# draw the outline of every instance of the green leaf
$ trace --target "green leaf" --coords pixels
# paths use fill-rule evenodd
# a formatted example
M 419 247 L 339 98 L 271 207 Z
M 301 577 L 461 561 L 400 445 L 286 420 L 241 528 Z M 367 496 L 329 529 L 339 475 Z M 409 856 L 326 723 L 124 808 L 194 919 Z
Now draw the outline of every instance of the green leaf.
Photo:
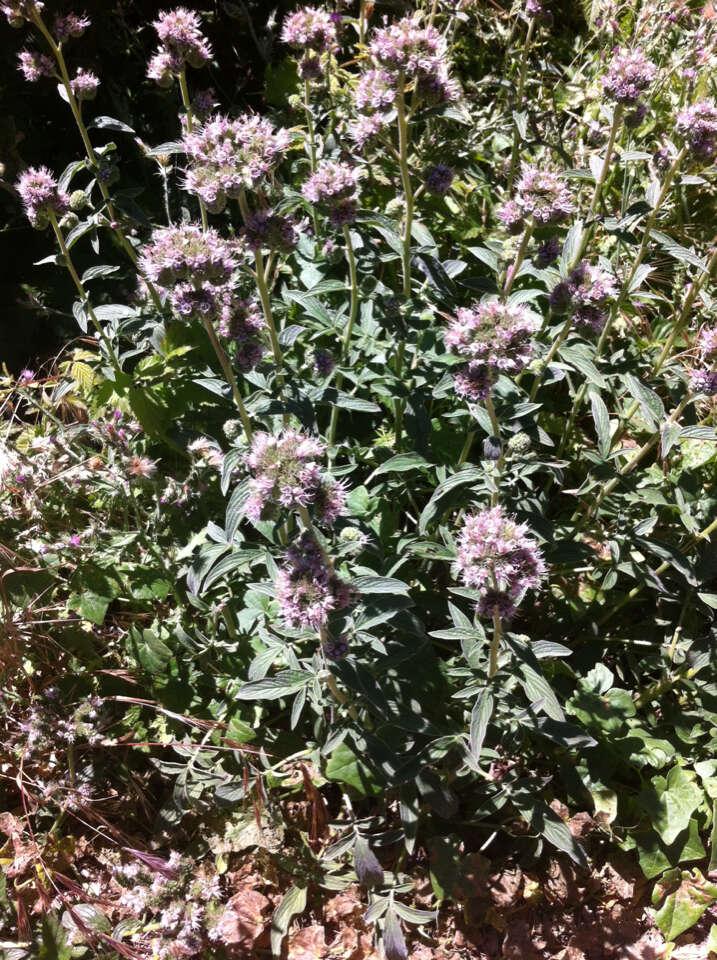
M 70 596 L 67 603 L 68 609 L 78 611 L 83 619 L 87 620 L 99 626 L 103 623 L 109 606 L 113 598 L 99 595 L 89 592 L 85 592 L 80 595 L 74 594 Z
M 708 954 L 717 954 L 717 924 L 712 924 L 705 948 Z
M 297 886 L 291 887 L 283 897 L 272 919 L 270 938 L 272 954 L 275 958 L 281 955 L 283 941 L 293 917 L 305 911 L 307 900 L 307 886 Z
M 372 594 L 388 594 L 392 595 L 401 594 L 407 594 L 410 590 L 409 585 L 400 580 L 394 578 L 371 576 L 361 576 L 356 578 L 352 582 L 352 586 L 359 591 L 361 595 Z
M 132 134 L 135 132 L 132 128 L 123 122 L 114 118 L 107 116 L 100 116 L 93 119 L 87 126 L 89 128 L 104 129 Z
M 348 785 L 364 796 L 381 794 L 381 787 L 376 783 L 370 770 L 351 749 L 347 744 L 341 743 L 331 754 L 326 765 L 325 776 L 330 780 Z
M 653 430 L 665 417 L 665 409 L 660 397 L 633 375 L 628 373 L 624 375 L 627 388 L 634 399 L 639 403 L 642 415 L 644 419 Z
M 477 699 L 472 710 L 470 728 L 470 746 L 471 754 L 477 766 L 479 763 L 488 723 L 493 713 L 494 703 L 493 696 L 485 689 Z
M 419 523 L 419 533 L 424 534 L 428 525 L 438 512 L 441 501 L 449 492 L 462 486 L 476 482 L 484 478 L 484 472 L 476 468 L 467 468 L 451 476 L 437 486 L 428 503 L 422 512 Z
M 587 866 L 587 859 L 584 851 L 574 838 L 568 826 L 540 797 L 538 791 L 530 792 L 525 788 L 511 791 L 510 799 L 529 824 L 532 831 L 543 835 L 553 846 L 569 855 L 573 861 L 582 866 Z
M 372 476 L 378 476 L 382 474 L 396 472 L 402 472 L 432 465 L 425 458 L 416 453 L 408 453 L 404 454 L 397 454 L 381 465 L 375 470 Z
M 269 677 L 249 682 L 243 685 L 236 694 L 238 700 L 276 700 L 295 693 L 307 684 L 312 679 L 310 674 L 294 670 L 286 670 L 273 677 Z
M 598 393 L 592 393 L 591 398 L 592 415 L 595 424 L 598 441 L 598 450 L 602 458 L 606 458 L 609 454 L 611 446 L 611 441 L 609 417 L 608 411 L 606 405 Z
M 681 881 L 677 889 L 667 895 L 662 907 L 654 913 L 654 919 L 666 940 L 672 941 L 695 924 L 703 914 L 717 899 L 717 886 L 705 879 L 699 869 L 695 868 L 691 871 L 682 871 Z M 657 890 L 662 892 L 659 884 Z
M 703 792 L 694 781 L 694 774 L 689 775 L 681 766 L 674 766 L 666 778 L 659 776 L 653 777 L 649 786 L 645 787 L 635 801 L 650 815 L 652 824 L 664 843 L 669 846 L 689 824 L 692 814 L 703 801 Z

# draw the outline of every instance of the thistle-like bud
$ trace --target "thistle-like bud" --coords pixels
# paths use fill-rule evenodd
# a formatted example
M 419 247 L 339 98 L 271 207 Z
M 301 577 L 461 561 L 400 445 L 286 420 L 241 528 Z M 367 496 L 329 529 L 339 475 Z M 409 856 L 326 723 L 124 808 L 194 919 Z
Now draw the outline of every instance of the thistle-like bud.
M 508 443 L 508 447 L 511 452 L 519 455 L 523 455 L 530 451 L 532 444 L 531 439 L 527 433 L 520 431 L 512 436 Z
M 80 212 L 87 206 L 88 202 L 85 192 L 81 189 L 77 189 L 70 194 L 69 203 L 70 209 L 75 212 Z
M 233 420 L 229 420 L 224 423 L 223 428 L 224 435 L 230 440 L 236 440 L 242 433 L 243 427 L 241 421 L 237 419 Z

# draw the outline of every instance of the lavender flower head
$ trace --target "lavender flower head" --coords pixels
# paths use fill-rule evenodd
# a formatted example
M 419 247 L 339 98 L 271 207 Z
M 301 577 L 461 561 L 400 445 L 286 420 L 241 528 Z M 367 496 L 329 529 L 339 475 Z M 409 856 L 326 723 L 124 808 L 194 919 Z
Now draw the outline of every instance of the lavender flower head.
M 161 86 L 168 87 L 172 85 L 174 77 L 179 76 L 187 64 L 197 68 L 204 66 L 210 59 L 212 55 L 211 47 L 201 31 L 201 23 L 197 14 L 182 7 L 160 13 L 159 18 L 153 24 L 162 44 L 149 61 L 147 75 Z
M 38 0 L 8 0 L 4 3 L 0 3 L 0 12 L 7 18 L 9 25 L 15 28 L 20 28 L 24 25 L 25 21 L 30 19 L 33 13 L 42 11 L 44 4 Z
M 717 372 L 714 368 L 717 362 L 717 327 L 709 327 L 705 326 L 699 332 L 695 340 L 695 347 L 699 365 L 689 370 L 690 378 L 690 391 L 695 394 L 701 393 L 711 397 L 717 394 Z
M 296 224 L 292 218 L 275 213 L 270 210 L 256 212 L 248 218 L 242 232 L 249 248 L 253 251 L 259 251 L 263 249 L 274 250 L 283 253 L 289 253 L 296 247 L 298 240 L 298 232 Z
M 182 7 L 169 11 L 162 12 L 153 24 L 158 35 L 165 47 L 181 64 L 188 63 L 193 67 L 199 68 L 205 65 L 211 57 L 212 53 L 211 48 L 201 30 L 201 22 L 199 16 L 194 12 Z
M 250 494 L 245 513 L 253 520 L 264 520 L 276 515 L 279 509 L 311 508 L 322 524 L 331 525 L 343 511 L 345 500 L 345 491 L 342 485 L 325 476 L 318 461 L 324 455 L 325 447 L 321 442 L 295 429 L 286 429 L 278 436 L 262 432 L 255 435 L 245 462 L 254 475 L 250 483 Z
M 675 127 L 678 133 L 683 136 L 694 158 L 702 162 L 711 162 L 717 154 L 717 107 L 712 100 L 703 100 L 686 108 L 677 115 Z
M 522 232 L 524 225 L 524 209 L 514 200 L 509 200 L 502 204 L 497 211 L 497 217 L 503 224 L 510 235 L 517 235 Z
M 561 252 L 561 244 L 558 235 L 554 235 L 539 245 L 537 253 L 536 260 L 537 264 L 541 269 L 545 269 L 556 261 Z
M 61 44 L 72 38 L 79 38 L 84 34 L 91 24 L 90 19 L 84 14 L 79 15 L 74 13 L 70 13 L 56 17 L 54 25 L 54 31 L 57 39 Z
M 26 81 L 33 83 L 44 77 L 50 77 L 55 75 L 56 67 L 53 59 L 46 55 L 33 51 L 23 50 L 18 55 L 18 68 L 23 74 Z
M 385 129 L 389 122 L 388 115 L 381 113 L 375 113 L 373 114 L 359 114 L 349 127 L 349 134 L 356 143 L 360 149 L 378 136 L 383 129 Z
M 371 69 L 361 75 L 354 91 L 354 105 L 357 111 L 369 114 L 388 111 L 394 106 L 397 90 L 396 81 L 394 75 L 383 69 Z
M 511 616 L 527 590 L 537 588 L 546 571 L 542 553 L 536 541 L 527 534 L 527 527 L 505 514 L 500 506 L 476 512 L 466 515 L 457 538 L 458 557 L 456 568 L 466 586 L 480 591 L 481 597 L 478 603 L 478 612 L 485 617 L 497 613 L 502 616 Z
M 517 183 L 515 201 L 524 216 L 532 215 L 536 222 L 544 225 L 558 223 L 565 220 L 575 209 L 575 203 L 565 182 L 558 171 L 547 165 L 540 167 L 533 165 L 523 164 L 520 178 Z
M 70 80 L 70 86 L 73 93 L 79 101 L 90 100 L 94 99 L 98 87 L 100 82 L 96 75 L 79 67 L 74 79 Z
M 310 533 L 304 532 L 297 542 L 288 547 L 285 566 L 279 571 L 277 582 L 277 598 L 282 616 L 288 625 L 295 628 L 308 628 L 319 629 L 325 625 L 331 611 L 344 609 L 354 602 L 355 594 L 351 586 L 339 578 L 326 562 Z
M 455 174 L 452 168 L 442 164 L 437 164 L 429 169 L 426 173 L 424 182 L 427 191 L 431 194 L 439 196 L 443 195 L 448 192 L 453 182 Z
M 554 312 L 570 312 L 576 326 L 599 333 L 603 328 L 607 318 L 606 305 L 616 297 L 618 292 L 617 285 L 614 277 L 599 266 L 592 266 L 583 261 L 576 266 L 567 279 L 558 283 L 551 293 L 549 301 Z
M 448 101 L 457 99 L 459 92 L 457 84 L 450 76 L 446 41 L 433 26 L 421 26 L 420 15 L 415 14 L 375 31 L 369 50 L 374 62 L 385 69 L 415 82 L 417 94 L 432 102 Z
M 602 79 L 602 83 L 605 93 L 617 103 L 629 105 L 636 103 L 642 94 L 650 85 L 655 77 L 657 70 L 655 66 L 639 48 L 633 51 L 621 51 L 616 54 L 611 63 L 608 71 Z
M 200 197 L 210 210 L 222 211 L 227 199 L 237 199 L 244 190 L 255 186 L 275 168 L 289 145 L 289 131 L 274 128 L 270 121 L 256 115 L 245 114 L 235 119 L 217 115 L 183 137 L 183 144 L 189 163 L 184 188 Z
M 282 41 L 297 50 L 312 50 L 318 53 L 327 52 L 335 47 L 337 38 L 336 25 L 328 12 L 312 7 L 306 7 L 286 16 L 283 23 L 281 35 Z
M 357 210 L 356 195 L 360 170 L 345 163 L 329 160 L 321 160 L 316 170 L 302 188 L 302 196 L 312 203 L 328 206 L 331 223 L 338 228 L 342 227 L 355 219 Z
M 445 336 L 446 343 L 452 351 L 467 361 L 479 361 L 497 371 L 514 374 L 523 370 L 531 358 L 533 350 L 531 339 L 538 326 L 537 321 L 523 305 L 509 306 L 497 301 L 489 301 L 470 308 L 461 308 L 451 320 Z
M 69 206 L 69 199 L 66 193 L 59 190 L 57 182 L 46 167 L 30 168 L 22 174 L 16 185 L 17 190 L 24 204 L 26 214 L 31 224 L 38 229 L 42 229 L 48 225 L 51 214 L 58 215 L 64 214 Z
M 170 304 L 175 312 L 186 319 L 199 318 L 216 318 L 226 304 L 230 291 L 229 285 L 233 271 L 239 266 L 234 248 L 214 230 L 203 231 L 198 225 L 185 224 L 181 226 L 155 230 L 151 243 L 145 247 L 139 260 L 140 271 L 151 281 L 169 292 Z
M 315 370 L 319 376 L 326 377 L 330 375 L 335 368 L 336 362 L 335 357 L 328 351 L 317 349 L 313 355 L 313 365 Z
M 485 399 L 500 373 L 515 374 L 525 368 L 533 353 L 531 337 L 537 328 L 537 322 L 523 306 L 509 307 L 497 301 L 489 301 L 471 309 L 461 308 L 450 322 L 445 337 L 447 344 L 452 351 L 466 361 L 467 365 L 454 375 L 454 382 L 457 394 L 475 402 Z

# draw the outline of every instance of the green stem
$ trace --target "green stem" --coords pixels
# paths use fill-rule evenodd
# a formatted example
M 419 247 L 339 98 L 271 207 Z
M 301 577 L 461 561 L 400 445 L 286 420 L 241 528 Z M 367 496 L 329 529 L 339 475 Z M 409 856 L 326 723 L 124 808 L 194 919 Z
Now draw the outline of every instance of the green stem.
M 184 65 L 179 75 L 179 82 L 183 105 L 185 109 L 187 131 L 191 133 L 193 129 L 193 114 L 186 76 L 186 68 Z M 203 228 L 206 232 L 208 228 L 208 217 L 206 207 L 201 197 L 198 197 L 200 212 Z
M 470 431 L 467 435 L 460 455 L 458 461 L 458 466 L 461 466 L 467 459 L 471 450 L 475 437 L 477 431 Z
M 238 387 L 237 381 L 228 356 L 219 341 L 210 318 L 206 317 L 203 320 L 204 326 L 218 360 L 226 378 L 231 387 L 233 396 L 238 409 L 247 441 L 251 444 L 253 433 L 250 420 Z
M 405 204 L 405 210 L 401 252 L 403 293 L 404 300 L 408 301 L 411 296 L 411 242 L 414 207 L 414 199 L 408 163 L 408 131 L 409 123 L 405 101 L 405 78 L 402 72 L 399 81 L 399 88 L 396 102 L 398 121 L 399 161 Z M 395 418 L 395 449 L 400 449 L 405 401 L 397 399 L 394 406 Z M 396 355 L 395 372 L 398 381 L 402 376 L 406 342 L 404 337 L 399 343 Z
M 355 253 L 351 239 L 349 227 L 344 225 L 343 230 L 346 246 L 346 251 L 349 268 L 351 292 L 349 318 L 344 333 L 340 356 L 340 363 L 345 364 L 349 353 L 351 339 L 358 312 L 358 283 Z M 338 405 L 334 405 L 331 414 L 328 437 L 329 446 L 333 445 L 337 426 L 339 411 Z M 336 389 L 340 390 L 343 383 L 343 375 L 339 370 L 336 377 Z
M 597 622 L 600 627 L 615 615 L 621 609 L 635 598 L 644 588 L 645 584 L 643 583 L 634 588 L 617 604 L 610 610 Z M 679 551 L 682 553 L 696 545 L 701 540 L 706 540 L 717 528 L 717 517 L 710 524 L 699 533 L 690 538 Z M 654 575 L 658 577 L 667 571 L 670 566 L 670 562 L 665 560 L 656 570 Z
M 500 615 L 494 612 L 493 618 L 494 630 L 490 648 L 489 660 L 488 677 L 490 680 L 494 677 L 498 669 L 498 659 L 500 646 L 500 642 L 502 637 L 502 627 Z
M 89 316 L 109 356 L 110 361 L 119 377 L 123 375 L 117 356 L 111 343 L 107 337 L 91 305 L 86 291 L 75 268 L 58 223 L 54 211 L 49 210 L 49 218 L 64 260 L 65 265 L 86 308 Z
M 646 222 L 641 242 L 629 274 L 623 284 L 619 295 L 611 310 L 610 314 L 601 334 L 595 353 L 594 362 L 600 358 L 613 323 L 619 310 L 620 305 L 625 297 L 630 291 L 630 286 L 645 255 L 651 232 L 657 219 L 662 204 L 686 151 L 684 146 L 676 157 L 666 175 L 662 188 L 655 204 Z M 569 438 L 576 416 L 581 406 L 587 391 L 587 384 L 583 384 L 576 397 L 557 455 L 559 458 Z
M 527 69 L 527 64 L 528 56 L 531 45 L 536 23 L 535 18 L 531 18 L 529 23 L 525 41 L 521 55 L 518 90 L 517 93 L 517 105 L 519 111 L 522 106 Z M 514 120 L 514 129 L 507 189 L 509 193 L 512 189 L 516 171 L 519 151 L 520 133 L 517 125 Z
M 284 384 L 283 363 L 282 354 L 274 321 L 263 256 L 260 249 L 254 253 L 255 265 L 255 276 L 265 321 L 268 329 L 276 368 L 277 381 L 282 391 Z M 249 220 L 250 212 L 245 193 L 241 193 L 238 199 L 240 210 L 245 223 Z
M 618 130 L 620 126 L 624 110 L 623 105 L 617 104 L 614 109 L 612 122 L 607 145 L 600 174 L 596 182 L 589 210 L 589 215 L 593 215 L 597 209 L 601 194 L 607 174 L 612 162 L 612 155 Z M 571 266 L 578 262 L 588 242 L 586 233 L 577 256 L 574 262 Z
M 526 226 L 522 236 L 515 260 L 507 272 L 502 297 L 504 303 L 509 296 L 521 265 L 525 257 L 527 247 L 535 227 L 535 221 L 531 218 Z
M 92 167 L 96 169 L 98 165 L 97 157 L 92 145 L 82 117 L 80 105 L 73 92 L 61 45 L 57 45 L 36 8 L 31 17 L 32 21 L 41 33 L 50 48 L 59 68 L 61 81 L 72 113 L 83 143 L 87 157 Z M 132 263 L 136 268 L 138 259 L 134 248 L 118 224 L 118 218 L 107 187 L 98 177 L 96 180 L 107 208 L 111 228 Z M 157 290 L 147 278 L 143 277 L 145 284 L 156 309 L 161 313 L 162 305 Z
M 502 448 L 502 443 L 500 435 L 500 428 L 490 393 L 486 397 L 485 404 L 495 436 L 499 441 L 501 448 L 501 452 L 497 462 L 496 479 L 496 489 L 491 496 L 492 506 L 496 506 L 499 498 L 498 486 L 504 469 L 504 456 Z
M 569 315 L 557 338 L 554 342 L 543 361 L 543 365 L 535 380 L 530 393 L 530 402 L 533 402 L 545 376 L 549 364 L 566 338 L 572 326 L 572 317 Z
M 317 162 L 317 158 L 315 132 L 310 100 L 310 89 L 309 78 L 304 78 L 304 108 L 309 142 L 311 171 L 312 175 L 316 172 Z M 312 218 L 314 230 L 314 238 L 318 240 L 318 225 L 316 211 L 312 206 Z

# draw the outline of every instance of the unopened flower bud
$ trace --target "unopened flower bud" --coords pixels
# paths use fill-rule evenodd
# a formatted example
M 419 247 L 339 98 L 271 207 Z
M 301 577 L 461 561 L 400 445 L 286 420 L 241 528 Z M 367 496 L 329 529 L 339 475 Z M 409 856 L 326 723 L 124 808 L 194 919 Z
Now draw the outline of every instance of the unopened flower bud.
M 235 419 L 226 421 L 223 426 L 223 431 L 228 440 L 234 440 L 240 436 L 243 428 L 240 420 Z
M 508 443 L 508 447 L 510 451 L 519 455 L 522 455 L 526 453 L 531 449 L 532 443 L 531 439 L 527 433 L 520 431 L 512 436 Z
M 77 212 L 82 211 L 88 202 L 85 192 L 81 189 L 77 189 L 70 194 L 69 203 L 71 210 Z

